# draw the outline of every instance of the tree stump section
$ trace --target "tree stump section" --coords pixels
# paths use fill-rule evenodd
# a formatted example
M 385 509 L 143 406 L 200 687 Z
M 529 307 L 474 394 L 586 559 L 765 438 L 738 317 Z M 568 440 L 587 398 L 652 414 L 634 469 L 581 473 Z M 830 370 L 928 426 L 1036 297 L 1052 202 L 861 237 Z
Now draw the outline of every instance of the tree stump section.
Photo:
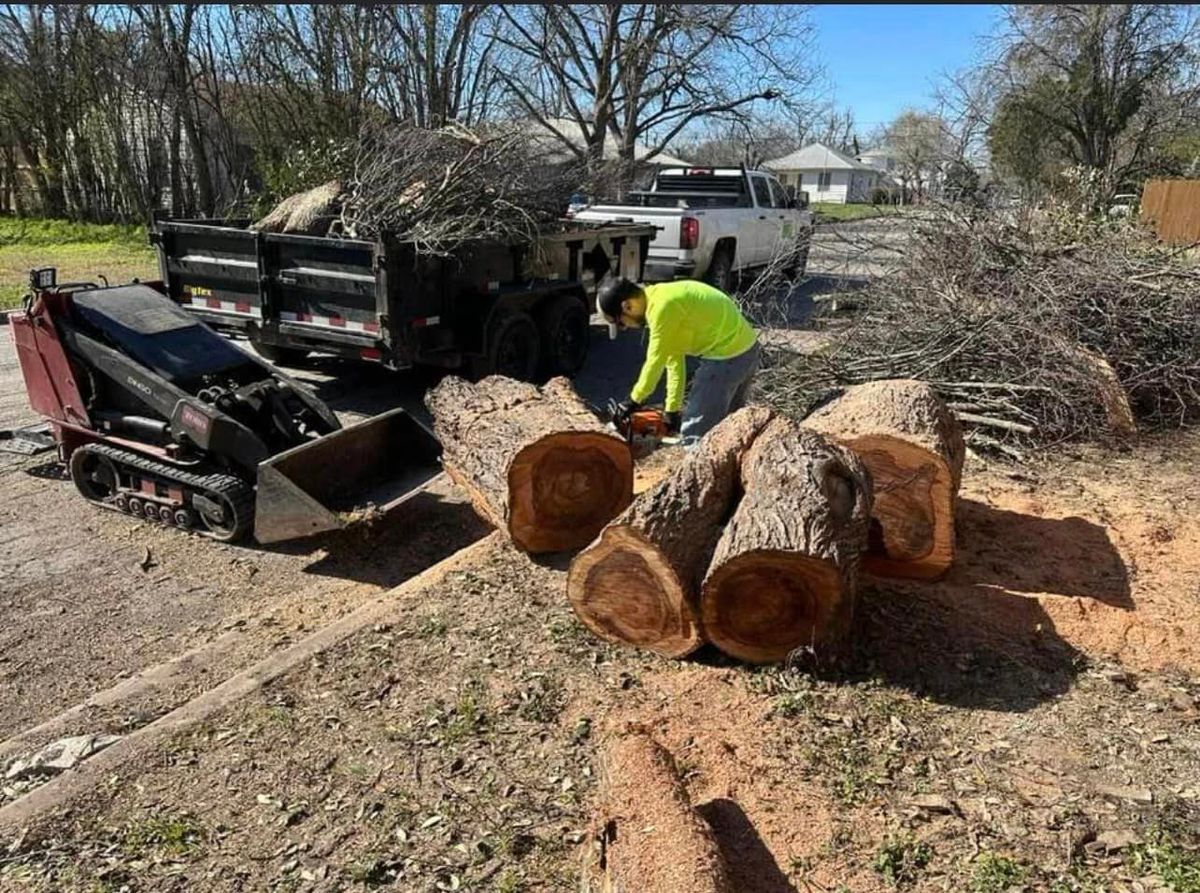
M 734 893 L 718 843 L 711 828 L 694 810 L 671 755 L 639 727 L 616 738 L 606 749 L 600 768 L 601 800 L 596 832 L 584 857 L 582 889 L 587 893 L 666 893 L 670 890 L 691 893 Z
M 727 654 L 747 662 L 762 663 L 780 661 L 797 649 L 808 648 L 820 662 L 836 660 L 846 644 L 855 605 L 860 557 L 866 545 L 871 505 L 871 486 L 868 471 L 854 454 L 785 417 L 772 420 L 746 452 L 742 462 L 741 480 L 745 493 L 717 544 L 702 591 L 701 622 L 705 637 Z
M 593 540 L 606 524 L 628 506 L 632 498 L 633 465 L 627 443 L 607 431 L 563 378 L 553 379 L 543 387 L 493 375 L 475 384 L 448 376 L 425 396 L 435 432 L 443 447 L 443 464 L 450 477 L 467 492 L 475 509 L 484 519 L 506 533 L 517 547 L 532 554 L 580 548 Z
M 595 634 L 606 641 L 646 648 L 668 657 L 683 657 L 703 644 L 699 621 L 699 590 L 722 525 L 731 512 L 737 495 L 740 460 L 747 448 L 772 417 L 770 409 L 749 406 L 728 417 L 705 436 L 677 468 L 637 497 L 627 510 L 604 529 L 598 540 L 573 560 L 568 577 L 568 597 L 577 616 Z
M 850 387 L 836 400 L 818 409 L 804 420 L 803 425 L 831 437 L 854 451 L 868 467 L 873 479 L 874 498 L 871 533 L 863 568 L 875 576 L 935 579 L 952 565 L 955 547 L 955 508 L 961 479 L 965 448 L 959 423 L 927 383 L 913 380 L 886 380 Z

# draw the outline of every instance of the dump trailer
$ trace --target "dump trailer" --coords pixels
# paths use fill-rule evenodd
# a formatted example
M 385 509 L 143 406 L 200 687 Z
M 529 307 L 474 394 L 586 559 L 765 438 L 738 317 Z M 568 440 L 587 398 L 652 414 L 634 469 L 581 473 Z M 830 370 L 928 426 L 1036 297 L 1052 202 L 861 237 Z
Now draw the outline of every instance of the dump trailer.
M 563 221 L 544 227 L 535 241 L 512 243 L 484 240 L 466 242 L 445 256 L 429 254 L 401 237 L 386 236 L 374 241 L 257 232 L 245 228 L 249 221 L 157 219 L 150 231 L 168 296 L 188 311 L 219 331 L 244 334 L 264 358 L 287 366 L 313 351 L 368 361 L 396 370 L 425 365 L 530 380 L 540 376 L 576 374 L 586 360 L 594 285 L 609 272 L 640 280 L 655 227 L 642 223 L 591 223 Z
M 252 531 L 259 542 L 267 543 L 313 535 L 397 509 L 440 474 L 440 447 L 432 434 L 400 408 L 344 429 L 330 409 L 303 385 L 227 340 L 168 298 L 160 282 L 100 287 L 92 283 L 57 283 L 53 268 L 33 270 L 30 295 L 9 318 L 30 405 L 50 423 L 59 454 L 79 492 L 93 504 L 226 541 L 240 540 Z

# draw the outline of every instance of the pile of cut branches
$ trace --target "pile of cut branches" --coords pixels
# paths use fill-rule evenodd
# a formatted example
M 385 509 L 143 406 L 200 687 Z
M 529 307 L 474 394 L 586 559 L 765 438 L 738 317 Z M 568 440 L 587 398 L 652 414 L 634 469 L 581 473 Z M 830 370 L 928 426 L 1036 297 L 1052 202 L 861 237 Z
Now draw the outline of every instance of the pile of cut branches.
M 479 239 L 519 242 L 534 239 L 540 227 L 562 216 L 571 195 L 584 185 L 588 174 L 581 161 L 565 161 L 545 144 L 512 127 L 476 132 L 455 125 L 435 130 L 382 127 L 365 134 L 358 145 L 341 218 L 346 236 L 374 238 L 384 233 L 393 233 L 415 243 L 419 252 L 445 255 L 464 242 Z
M 336 180 L 284 200 L 253 228 L 373 240 L 386 235 L 413 243 L 419 254 L 448 255 L 464 243 L 480 239 L 514 243 L 535 241 L 540 230 L 562 217 L 574 192 L 604 193 L 633 175 L 630 166 L 619 162 L 589 163 L 572 155 L 548 136 L 541 137 L 511 126 L 474 130 L 455 124 L 433 130 L 387 124 L 370 127 L 361 136 Z
M 1018 222 L 979 209 L 939 208 L 915 222 L 912 237 L 893 270 L 856 294 L 858 313 L 851 320 L 828 318 L 818 324 L 826 330 L 821 348 L 806 354 L 780 349 L 771 351 L 758 385 L 762 399 L 799 416 L 841 386 L 889 377 L 929 380 L 957 413 L 974 445 L 1019 455 L 1021 446 L 1104 437 L 1181 426 L 1200 420 L 1200 268 L 1182 251 L 1158 246 L 1147 233 L 1130 224 L 1065 227 L 1048 217 Z M 761 307 L 772 287 L 769 281 L 747 302 Z

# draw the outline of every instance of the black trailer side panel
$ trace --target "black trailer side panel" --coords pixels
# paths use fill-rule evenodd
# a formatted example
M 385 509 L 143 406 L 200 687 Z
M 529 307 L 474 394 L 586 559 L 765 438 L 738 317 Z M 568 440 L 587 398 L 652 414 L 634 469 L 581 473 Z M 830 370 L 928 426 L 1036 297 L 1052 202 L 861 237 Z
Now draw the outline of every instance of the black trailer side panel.
M 261 323 L 264 316 L 259 283 L 259 234 L 242 229 L 201 223 L 172 223 L 170 228 L 154 234 L 153 238 L 159 242 L 160 272 L 171 298 L 214 323 L 238 327 Z
M 319 239 L 272 234 L 265 236 L 266 286 L 281 332 L 321 336 L 346 336 L 372 346 L 380 337 L 381 325 L 378 307 L 374 244 L 360 241 Z

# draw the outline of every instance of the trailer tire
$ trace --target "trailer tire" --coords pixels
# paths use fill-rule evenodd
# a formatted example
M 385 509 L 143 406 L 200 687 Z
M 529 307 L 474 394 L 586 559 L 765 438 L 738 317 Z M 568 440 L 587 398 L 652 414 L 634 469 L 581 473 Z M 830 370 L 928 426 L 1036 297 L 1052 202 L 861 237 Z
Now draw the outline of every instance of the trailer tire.
M 266 360 L 275 365 L 292 366 L 299 365 L 311 352 L 302 348 L 286 347 L 264 343 L 258 335 L 250 334 L 250 341 L 255 351 Z
M 728 244 L 719 244 L 714 250 L 704 281 L 726 294 L 730 294 L 736 277 L 733 269 L 734 253 L 732 246 Z
M 482 361 L 476 368 L 477 376 L 500 375 L 524 381 L 533 381 L 538 372 L 540 357 L 540 341 L 537 327 L 531 315 L 520 311 L 503 311 L 494 316 L 490 322 L 487 343 L 487 352 Z
M 537 309 L 536 316 L 541 344 L 542 372 L 547 378 L 559 375 L 574 376 L 582 369 L 588 354 L 590 338 L 590 318 L 584 304 L 577 298 L 570 295 L 560 295 L 547 301 Z

